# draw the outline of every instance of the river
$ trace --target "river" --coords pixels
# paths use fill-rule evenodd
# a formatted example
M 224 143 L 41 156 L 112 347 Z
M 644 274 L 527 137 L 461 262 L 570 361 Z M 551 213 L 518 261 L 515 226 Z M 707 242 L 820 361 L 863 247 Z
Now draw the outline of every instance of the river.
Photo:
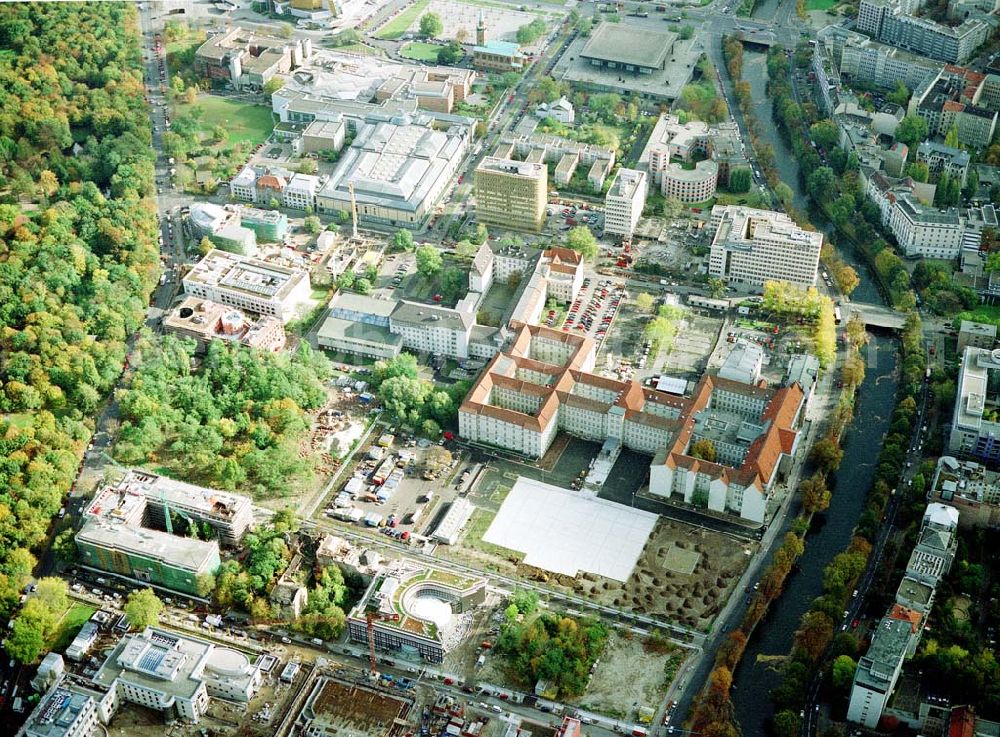
M 770 734 L 769 721 L 774 713 L 767 694 L 779 683 L 779 673 L 765 663 L 758 662 L 760 656 L 785 655 L 790 651 L 794 633 L 802 616 L 814 598 L 821 594 L 823 569 L 831 559 L 848 545 L 854 525 L 859 517 L 874 474 L 877 452 L 881 446 L 894 407 L 898 380 L 895 369 L 898 340 L 884 335 L 874 335 L 866 350 L 867 368 L 865 379 L 858 393 L 855 419 L 849 427 L 843 447 L 843 461 L 833 480 L 834 490 L 830 506 L 823 519 L 816 520 L 807 539 L 800 570 L 788 578 L 784 592 L 756 631 L 734 676 L 732 697 L 736 716 L 745 737 L 755 737 Z M 794 190 L 796 208 L 804 210 L 808 204 L 799 186 L 798 163 L 770 120 L 769 105 L 761 104 L 759 108 L 761 136 L 775 148 L 777 166 L 781 179 Z M 744 52 L 744 79 L 750 82 L 755 100 L 765 101 L 766 67 L 764 54 Z M 866 266 L 853 251 L 841 254 L 858 272 L 861 282 L 853 296 L 856 300 L 879 304 L 884 303 Z M 765 14 L 776 0 L 761 0 L 757 7 Z

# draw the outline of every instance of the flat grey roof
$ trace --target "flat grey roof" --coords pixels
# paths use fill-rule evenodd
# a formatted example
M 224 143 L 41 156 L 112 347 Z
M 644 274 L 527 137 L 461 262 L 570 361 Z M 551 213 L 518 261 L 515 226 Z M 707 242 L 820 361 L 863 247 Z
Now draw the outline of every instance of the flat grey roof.
M 213 558 L 217 560 L 219 555 L 218 545 L 215 541 L 208 542 L 173 535 L 155 530 L 134 527 L 122 524 L 112 524 L 89 522 L 77 533 L 76 540 L 102 548 L 120 551 L 163 561 L 173 566 L 190 570 L 195 573 L 200 573 Z
M 626 24 L 602 22 L 592 33 L 580 56 L 586 58 L 597 59 L 648 68 L 662 68 L 669 53 L 678 36 L 671 32 L 657 31 Z
M 392 313 L 390 319 L 395 322 L 426 327 L 438 327 L 456 330 L 469 330 L 475 322 L 474 316 L 470 313 L 448 308 L 432 306 L 413 302 L 399 301 Z
M 381 344 L 392 347 L 402 348 L 402 336 L 398 334 L 393 334 L 386 328 L 365 323 L 346 320 L 329 315 L 324 321 L 317 334 L 317 338 L 321 340 L 347 339 L 373 345 Z

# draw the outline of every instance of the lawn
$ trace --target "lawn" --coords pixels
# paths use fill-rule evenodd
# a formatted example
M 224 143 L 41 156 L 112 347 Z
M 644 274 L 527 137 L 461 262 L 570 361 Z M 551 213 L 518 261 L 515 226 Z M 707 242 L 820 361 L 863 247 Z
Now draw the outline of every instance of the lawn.
M 53 635 L 53 640 L 48 649 L 55 651 L 63 651 L 72 641 L 84 623 L 96 612 L 95 608 L 85 604 L 74 602 L 60 620 Z
M 436 62 L 438 57 L 438 53 L 442 47 L 435 44 L 423 42 L 411 42 L 400 48 L 400 55 L 405 58 L 419 61 Z
M 429 0 L 418 0 L 414 4 L 399 14 L 379 30 L 375 37 L 388 40 L 393 40 L 398 38 L 404 34 L 429 4 Z
M 199 95 L 196 105 L 204 111 L 200 121 L 202 130 L 207 134 L 211 134 L 212 129 L 216 126 L 222 126 L 228 133 L 228 143 L 236 143 L 246 141 L 252 145 L 256 145 L 266 140 L 273 130 L 273 119 L 271 109 L 265 106 L 239 103 L 215 95 Z M 189 107 L 185 105 L 181 109 Z
M 996 324 L 1000 325 L 1000 306 L 992 305 L 980 305 L 973 310 L 960 313 L 955 319 L 954 324 L 958 324 L 960 320 L 968 320 L 976 322 L 981 322 L 989 324 Z
M 806 0 L 806 11 L 812 11 L 816 10 L 825 11 L 830 10 L 840 4 L 841 0 Z

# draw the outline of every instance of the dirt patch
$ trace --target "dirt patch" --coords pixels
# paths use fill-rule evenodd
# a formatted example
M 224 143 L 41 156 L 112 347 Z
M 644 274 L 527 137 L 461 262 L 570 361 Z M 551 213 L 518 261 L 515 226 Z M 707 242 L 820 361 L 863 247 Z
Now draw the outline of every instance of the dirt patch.
M 641 637 L 628 638 L 616 632 L 610 637 L 584 696 L 581 700 L 581 707 L 616 718 L 625 719 L 636 719 L 639 707 L 656 709 L 669 686 L 667 667 L 681 657 L 681 650 L 676 650 L 660 654 L 646 652 Z
M 951 599 L 952 611 L 952 615 L 956 622 L 961 622 L 968 621 L 970 617 L 969 610 L 971 603 L 970 599 L 962 596 L 958 596 Z
M 654 529 L 629 579 L 623 583 L 588 573 L 573 577 L 553 574 L 519 562 L 514 555 L 507 557 L 461 546 L 437 549 L 445 557 L 491 571 L 541 583 L 563 592 L 570 592 L 598 603 L 653 617 L 684 626 L 706 630 L 727 599 L 750 559 L 746 551 L 755 552 L 756 543 L 743 543 L 721 534 L 661 518 Z M 682 563 L 690 563 L 696 557 L 690 569 L 682 567 Z

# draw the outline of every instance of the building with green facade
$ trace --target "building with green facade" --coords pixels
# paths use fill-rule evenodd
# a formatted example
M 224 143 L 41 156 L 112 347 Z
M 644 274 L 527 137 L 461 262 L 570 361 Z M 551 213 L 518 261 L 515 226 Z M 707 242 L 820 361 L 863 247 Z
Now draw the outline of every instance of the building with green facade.
M 147 527 L 148 522 L 164 522 L 164 507 L 170 506 L 171 515 L 209 523 L 223 542 L 238 543 L 252 519 L 249 500 L 244 497 L 186 484 L 138 470 L 130 470 L 118 484 L 102 488 L 84 511 L 84 525 L 75 537 L 82 565 L 193 596 L 198 596 L 197 580 L 199 575 L 216 573 L 221 565 L 219 542 L 194 539 Z
M 243 207 L 241 210 L 240 225 L 251 230 L 255 233 L 258 240 L 265 242 L 282 242 L 288 230 L 288 222 L 286 214 L 273 210 L 265 210 L 257 208 Z
M 204 574 L 214 574 L 221 564 L 218 542 L 209 542 L 177 536 L 151 529 L 92 521 L 85 524 L 75 537 L 81 561 L 84 565 L 197 597 L 197 576 Z

